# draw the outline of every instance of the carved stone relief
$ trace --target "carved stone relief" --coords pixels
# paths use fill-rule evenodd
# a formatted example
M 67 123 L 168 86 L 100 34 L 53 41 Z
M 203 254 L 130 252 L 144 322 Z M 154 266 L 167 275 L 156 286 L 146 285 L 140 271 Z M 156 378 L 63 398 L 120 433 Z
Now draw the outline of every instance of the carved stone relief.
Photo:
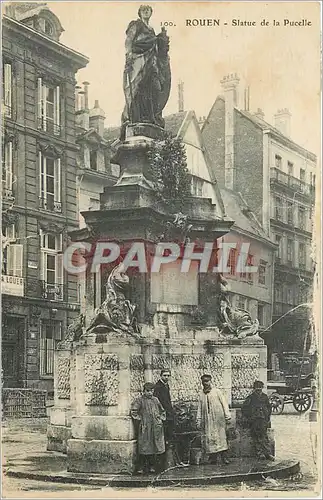
M 166 368 L 171 369 L 171 377 L 170 384 L 173 402 L 181 400 L 193 401 L 197 400 L 201 387 L 201 378 L 202 374 L 207 372 L 212 374 L 214 385 L 219 388 L 223 388 L 224 380 L 224 357 L 222 352 L 216 355 L 208 355 L 198 354 L 194 355 L 186 354 L 174 354 L 169 357 L 164 355 L 154 355 L 152 361 L 153 375 L 155 383 L 159 379 L 161 369 Z
M 232 400 L 235 402 L 243 400 L 249 395 L 252 389 L 253 382 L 259 378 L 260 359 L 259 354 L 254 354 L 239 353 L 235 354 L 232 354 L 231 358 L 232 376 Z
M 93 405 L 114 406 L 118 404 L 119 385 L 118 378 L 118 370 L 119 368 L 117 354 L 85 354 L 84 362 L 85 380 L 85 405 Z
M 133 354 L 130 358 L 130 368 L 131 372 L 130 379 L 130 392 L 133 399 L 140 395 L 142 392 L 143 386 L 145 381 L 144 376 L 144 359 L 142 354 Z
M 58 357 L 57 362 L 57 394 L 59 399 L 70 399 L 70 359 L 66 357 Z

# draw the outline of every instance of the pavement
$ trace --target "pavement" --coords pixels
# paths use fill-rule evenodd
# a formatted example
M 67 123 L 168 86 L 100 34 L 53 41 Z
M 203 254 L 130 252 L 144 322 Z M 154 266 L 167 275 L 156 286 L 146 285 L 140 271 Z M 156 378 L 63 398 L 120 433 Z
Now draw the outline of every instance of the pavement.
M 201 466 L 194 466 L 178 468 L 168 471 L 157 477 L 151 476 L 104 476 L 66 473 L 66 456 L 46 451 L 46 419 L 33 420 L 29 419 L 3 422 L 2 434 L 4 475 L 3 480 L 3 493 L 9 498 L 14 490 L 16 499 L 18 491 L 79 491 L 83 489 L 96 491 L 109 489 L 132 488 L 136 487 L 136 491 L 141 488 L 180 488 L 181 492 L 189 486 L 189 492 L 194 485 L 205 490 L 219 491 L 228 490 L 255 489 L 263 491 L 273 490 L 299 492 L 307 493 L 315 487 L 317 480 L 317 460 L 320 455 L 317 451 L 316 444 L 318 424 L 309 422 L 308 414 L 300 415 L 286 412 L 285 414 L 272 417 L 272 426 L 275 430 L 277 460 L 273 463 L 263 463 L 260 468 L 258 463 L 251 460 L 235 460 L 227 467 Z

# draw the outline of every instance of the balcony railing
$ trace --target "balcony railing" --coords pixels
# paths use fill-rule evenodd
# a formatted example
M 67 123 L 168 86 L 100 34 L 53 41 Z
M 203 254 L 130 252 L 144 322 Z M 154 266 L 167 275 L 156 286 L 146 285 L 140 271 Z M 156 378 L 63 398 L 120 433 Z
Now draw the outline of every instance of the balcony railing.
M 51 119 L 38 118 L 38 128 L 49 133 L 56 135 L 60 135 L 61 131 L 61 126 L 57 124 Z
M 4 117 L 12 118 L 12 108 L 11 106 L 7 104 L 2 101 L 2 112 Z
M 40 197 L 39 200 L 39 207 L 42 209 L 55 212 L 57 213 L 61 213 L 62 209 L 62 205 L 61 202 L 55 201 L 51 198 L 46 198 Z
M 45 281 L 41 281 L 41 284 L 42 298 L 49 300 L 56 300 L 60 301 L 63 300 L 64 290 L 64 285 L 62 284 L 52 283 L 48 283 Z
M 315 187 L 309 184 L 283 172 L 280 169 L 273 167 L 270 173 L 271 181 L 275 181 L 280 184 L 288 187 L 297 192 L 311 197 L 315 195 Z
M 13 194 L 13 190 L 7 187 L 6 184 L 3 183 L 2 188 L 2 198 L 5 199 L 10 200 L 14 198 Z

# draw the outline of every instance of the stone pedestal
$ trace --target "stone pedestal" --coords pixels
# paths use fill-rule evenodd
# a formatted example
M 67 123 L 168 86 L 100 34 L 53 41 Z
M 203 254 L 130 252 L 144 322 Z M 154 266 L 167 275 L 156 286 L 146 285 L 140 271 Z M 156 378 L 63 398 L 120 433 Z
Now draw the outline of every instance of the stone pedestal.
M 266 349 L 262 340 L 255 337 L 243 340 L 229 339 L 220 335 L 216 329 L 188 330 L 173 338 L 159 338 L 156 328 L 147 326 L 145 330 L 146 338 L 139 341 L 130 336 L 121 338 L 108 334 L 106 343 L 96 343 L 96 335 L 85 337 L 68 348 L 56 351 L 55 368 L 55 405 L 52 410 L 48 432 L 48 450 L 67 452 L 67 471 L 88 473 L 133 473 L 136 457 L 136 438 L 130 412 L 131 402 L 140 395 L 145 381 L 157 381 L 162 368 L 170 369 L 172 374 L 170 385 L 174 405 L 181 403 L 195 405 L 201 388 L 201 374 L 208 372 L 212 374 L 214 384 L 223 392 L 232 409 L 232 420 L 238 436 L 230 443 L 231 455 L 240 457 L 253 455 L 252 444 L 248 429 L 242 427 L 238 408 L 251 391 L 254 380 L 262 380 L 266 386 Z
M 66 453 L 67 445 L 67 441 L 71 436 L 71 416 L 73 415 L 74 409 L 72 404 L 73 396 L 71 393 L 71 369 L 74 359 L 74 355 L 71 343 L 55 352 L 54 363 L 54 405 L 50 410 L 50 423 L 47 430 L 47 451 L 57 451 Z
M 136 447 L 133 424 L 129 414 L 131 402 L 130 395 L 130 358 L 140 349 L 140 345 L 135 345 L 131 338 L 127 339 L 119 339 L 110 334 L 106 343 L 96 343 L 96 335 L 86 337 L 74 345 L 75 364 L 73 368 L 74 381 L 75 385 L 74 414 L 71 418 L 70 437 L 67 442 L 67 470 L 71 472 L 110 473 L 132 473 L 135 461 Z

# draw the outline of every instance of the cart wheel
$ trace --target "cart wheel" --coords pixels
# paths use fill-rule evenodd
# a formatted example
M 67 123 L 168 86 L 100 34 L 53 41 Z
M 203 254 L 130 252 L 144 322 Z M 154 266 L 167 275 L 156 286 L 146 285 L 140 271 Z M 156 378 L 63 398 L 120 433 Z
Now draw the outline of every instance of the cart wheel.
M 312 400 L 310 394 L 306 393 L 296 393 L 293 399 L 293 405 L 296 411 L 300 412 L 298 413 L 303 413 L 310 409 L 312 402 Z
M 273 393 L 270 397 L 269 399 L 272 409 L 272 413 L 278 415 L 282 413 L 284 408 L 284 398 L 278 394 L 277 393 Z

